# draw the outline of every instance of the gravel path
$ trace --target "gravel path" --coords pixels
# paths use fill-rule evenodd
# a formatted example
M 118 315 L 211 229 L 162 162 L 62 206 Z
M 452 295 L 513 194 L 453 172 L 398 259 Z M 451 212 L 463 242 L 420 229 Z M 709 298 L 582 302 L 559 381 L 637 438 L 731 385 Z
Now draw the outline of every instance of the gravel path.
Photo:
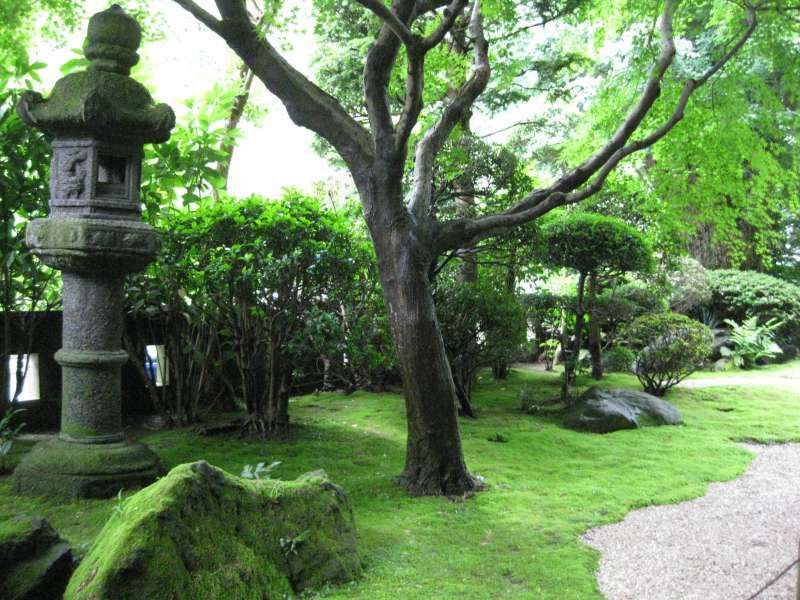
M 753 375 L 740 375 L 721 377 L 709 377 L 685 380 L 679 384 L 680 387 L 695 388 L 699 388 L 719 386 L 769 386 L 776 387 L 795 392 L 800 390 L 800 373 L 795 370 L 785 372 L 757 374 Z
M 745 600 L 796 558 L 800 536 L 800 443 L 770 446 L 746 445 L 757 456 L 743 476 L 731 482 L 712 484 L 704 497 L 678 504 L 652 507 L 632 511 L 620 523 L 589 530 L 582 539 L 602 553 L 597 577 L 601 590 L 609 600 Z M 798 573 L 795 567 L 776 584 L 758 596 L 758 600 L 794 600 Z

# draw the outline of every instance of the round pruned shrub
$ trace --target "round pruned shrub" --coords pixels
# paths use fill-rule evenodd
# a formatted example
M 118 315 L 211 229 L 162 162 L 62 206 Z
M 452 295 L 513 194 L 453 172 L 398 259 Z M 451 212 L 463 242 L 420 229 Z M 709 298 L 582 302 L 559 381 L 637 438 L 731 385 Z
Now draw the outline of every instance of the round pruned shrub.
M 637 352 L 634 364 L 634 371 L 646 392 L 659 396 L 681 381 L 697 369 L 710 353 L 713 336 L 710 329 L 701 323 L 678 313 L 662 313 L 641 316 L 634 320 L 623 332 L 623 336 L 629 347 Z
M 613 372 L 630 373 L 636 358 L 636 354 L 631 350 L 623 346 L 615 346 L 603 354 L 603 362 L 604 370 L 608 372 Z

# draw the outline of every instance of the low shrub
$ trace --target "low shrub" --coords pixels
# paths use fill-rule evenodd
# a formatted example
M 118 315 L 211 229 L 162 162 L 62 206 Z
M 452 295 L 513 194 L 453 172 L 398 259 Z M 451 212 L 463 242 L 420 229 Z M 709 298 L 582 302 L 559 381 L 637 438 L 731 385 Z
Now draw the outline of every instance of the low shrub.
M 629 346 L 637 352 L 634 369 L 646 392 L 660 396 L 696 370 L 711 351 L 712 334 L 707 326 L 678 313 L 662 313 L 642 316 L 634 320 L 623 332 L 623 336 Z
M 615 346 L 603 354 L 603 362 L 604 370 L 608 372 L 619 372 L 630 373 L 637 355 L 631 350 L 623 346 Z
M 774 319 L 762 325 L 758 323 L 757 317 L 753 316 L 739 324 L 731 320 L 725 320 L 731 328 L 729 339 L 730 347 L 724 345 L 720 350 L 722 356 L 730 359 L 734 366 L 741 368 L 751 368 L 769 359 L 773 359 L 781 353 L 781 348 L 774 342 L 774 333 L 783 323 Z
M 777 343 L 800 344 L 800 286 L 759 272 L 724 269 L 709 271 L 712 297 L 709 307 L 721 319 L 730 319 L 739 323 L 752 316 L 757 317 L 759 322 L 764 323 L 773 319 L 782 320 L 782 325 L 775 331 Z

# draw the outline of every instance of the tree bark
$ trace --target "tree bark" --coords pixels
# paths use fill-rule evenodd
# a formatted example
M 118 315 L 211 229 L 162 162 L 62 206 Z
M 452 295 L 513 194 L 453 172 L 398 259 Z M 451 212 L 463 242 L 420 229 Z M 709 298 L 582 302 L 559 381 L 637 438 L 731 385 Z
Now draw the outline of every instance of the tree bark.
M 464 460 L 458 423 L 456 392 L 436 314 L 427 271 L 431 260 L 430 253 L 415 233 L 406 212 L 393 217 L 382 212 L 366 210 L 366 213 L 378 260 L 383 291 L 404 383 L 408 433 L 407 438 L 406 465 L 397 481 L 413 495 L 459 495 L 480 488 L 479 484 L 468 471 Z M 377 198 L 367 198 L 366 207 L 373 206 Z
M 562 386 L 562 401 L 567 404 L 571 404 L 569 389 L 570 385 L 574 383 L 577 364 L 580 358 L 580 352 L 583 341 L 584 317 L 585 312 L 584 301 L 584 296 L 586 277 L 586 273 L 580 272 L 577 287 L 576 322 L 572 348 L 566 353 L 564 365 L 564 374 Z
M 597 275 L 593 273 L 589 278 L 589 313 L 588 336 L 588 343 L 591 359 L 591 378 L 598 380 L 603 377 L 602 350 L 602 340 L 601 329 L 596 314 L 595 308 L 598 289 L 598 280 Z

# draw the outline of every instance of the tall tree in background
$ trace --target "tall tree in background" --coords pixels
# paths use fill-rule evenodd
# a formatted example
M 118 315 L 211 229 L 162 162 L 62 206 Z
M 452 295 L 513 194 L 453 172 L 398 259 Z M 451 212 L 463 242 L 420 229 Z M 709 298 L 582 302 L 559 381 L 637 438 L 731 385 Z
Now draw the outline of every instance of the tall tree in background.
M 174 0 L 228 43 L 265 86 L 282 101 L 294 123 L 317 133 L 331 145 L 345 163 L 355 182 L 379 263 L 381 280 L 404 381 L 408 424 L 406 464 L 400 480 L 413 494 L 461 494 L 478 488 L 480 484 L 470 475 L 463 457 L 457 417 L 454 385 L 436 316 L 428 275 L 431 263 L 440 255 L 457 248 L 467 248 L 491 236 L 503 234 L 560 206 L 578 203 L 600 190 L 609 174 L 625 157 L 652 146 L 681 121 L 690 98 L 730 61 L 755 31 L 759 12 L 776 6 L 777 2 L 744 3 L 744 26 L 720 43 L 716 60 L 679 78 L 680 92 L 662 119 L 646 119 L 667 84 L 676 82 L 667 75 L 676 54 L 674 35 L 677 0 L 666 0 L 659 21 L 660 50 L 639 95 L 613 135 L 588 158 L 550 184 L 531 191 L 506 210 L 493 214 L 439 221 L 430 213 L 431 189 L 435 162 L 445 143 L 488 84 L 491 72 L 481 0 L 393 0 L 389 7 L 380 0 L 356 0 L 381 20 L 363 68 L 363 94 L 369 125 L 368 130 L 335 99 L 294 68 L 255 25 L 244 0 L 215 0 L 219 15 L 212 14 L 191 0 Z M 455 26 L 465 26 L 472 59 L 470 73 L 455 92 L 427 111 L 423 102 L 427 56 L 443 45 Z M 410 138 L 423 113 L 427 126 L 415 147 L 413 176 L 409 191 L 403 185 Z M 405 92 L 399 113 L 393 113 L 388 91 L 394 69 L 405 66 Z M 516 3 L 486 1 L 488 16 L 515 9 Z
M 769 270 L 791 234 L 791 222 L 800 217 L 800 171 L 798 167 L 798 102 L 800 98 L 800 48 L 797 43 L 798 23 L 787 12 L 761 15 L 759 34 L 738 53 L 737 59 L 715 78 L 713 84 L 698 91 L 681 127 L 661 143 L 611 175 L 597 209 L 645 224 L 661 250 L 678 254 L 689 252 L 708 268 L 737 267 L 756 270 Z M 614 117 L 637 92 L 637 83 L 629 77 L 630 68 L 647 63 L 647 48 L 634 37 L 632 52 L 611 54 L 602 67 L 608 72 L 603 83 L 597 87 L 590 106 L 577 125 L 578 134 L 561 151 L 561 161 L 581 156 L 586 144 L 594 143 L 613 128 Z M 676 67 L 684 72 L 715 55 L 717 40 L 706 24 L 730 21 L 735 16 L 724 9 L 724 4 L 706 2 L 686 3 L 681 7 L 690 21 L 682 37 L 692 45 L 693 53 L 678 61 Z M 619 14 L 610 21 L 625 29 L 631 23 Z

